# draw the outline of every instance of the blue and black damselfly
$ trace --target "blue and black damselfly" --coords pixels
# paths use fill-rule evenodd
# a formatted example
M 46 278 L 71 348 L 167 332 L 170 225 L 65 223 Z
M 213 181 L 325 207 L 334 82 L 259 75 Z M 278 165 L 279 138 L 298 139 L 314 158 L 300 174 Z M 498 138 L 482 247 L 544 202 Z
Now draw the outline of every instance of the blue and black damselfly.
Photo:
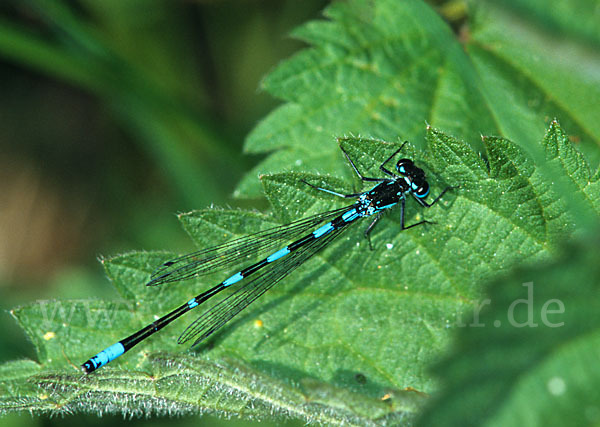
M 185 313 L 195 308 L 224 290 L 246 279 L 237 290 L 213 306 L 187 327 L 178 339 L 178 343 L 183 343 L 195 338 L 194 346 L 209 336 L 305 261 L 331 242 L 360 218 L 374 216 L 364 233 L 367 237 L 386 209 L 400 203 L 401 230 L 431 222 L 423 220 L 409 226 L 405 226 L 405 204 L 408 193 L 422 206 L 428 208 L 435 204 L 451 187 L 447 187 L 430 204 L 425 200 L 429 193 L 429 187 L 424 171 L 416 166 L 411 159 L 403 158 L 396 162 L 397 175 L 385 167 L 404 147 L 405 143 L 378 167 L 388 178 L 364 177 L 347 153 L 341 149 L 354 171 L 362 181 L 378 183 L 367 192 L 344 194 L 303 182 L 313 188 L 344 198 L 356 198 L 355 203 L 346 207 L 322 213 L 288 224 L 269 229 L 214 247 L 202 250 L 168 261 L 156 269 L 147 285 L 152 286 L 191 278 L 228 268 L 252 255 L 271 254 L 234 274 L 214 287 L 198 295 L 179 307 L 128 337 L 112 345 L 85 362 L 81 367 L 84 372 L 90 373 L 120 356 Z M 293 242 L 277 250 L 285 241 Z

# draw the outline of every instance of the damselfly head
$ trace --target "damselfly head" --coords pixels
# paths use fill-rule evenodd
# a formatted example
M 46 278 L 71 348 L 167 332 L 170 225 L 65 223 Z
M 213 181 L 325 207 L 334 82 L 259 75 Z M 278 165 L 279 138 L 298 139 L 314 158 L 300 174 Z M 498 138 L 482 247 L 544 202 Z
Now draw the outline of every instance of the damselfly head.
M 429 185 L 426 179 L 424 171 L 416 166 L 412 160 L 403 158 L 398 161 L 396 165 L 396 168 L 400 175 L 404 177 L 406 182 L 410 187 L 411 192 L 417 197 L 421 199 L 425 198 L 429 193 Z
M 397 161 L 396 167 L 397 171 L 403 176 L 407 176 L 411 174 L 412 170 L 416 167 L 413 162 L 413 161 L 409 159 L 404 158 Z
M 411 189 L 413 190 L 413 194 L 417 197 L 421 199 L 425 198 L 429 193 L 429 185 L 427 181 L 423 180 L 420 184 L 420 185 L 413 181 L 411 185 Z

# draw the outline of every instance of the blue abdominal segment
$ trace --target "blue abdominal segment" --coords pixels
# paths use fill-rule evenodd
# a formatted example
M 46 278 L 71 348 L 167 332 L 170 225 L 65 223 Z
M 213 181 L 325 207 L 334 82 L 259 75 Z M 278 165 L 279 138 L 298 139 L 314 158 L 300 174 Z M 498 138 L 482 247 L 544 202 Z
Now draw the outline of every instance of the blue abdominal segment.
M 88 365 L 90 369 L 85 370 L 90 372 L 99 368 L 105 365 L 111 361 L 115 359 L 121 355 L 125 352 L 124 346 L 119 342 L 112 345 L 99 353 L 90 359 L 81 366 L 85 369 Z
M 281 258 L 286 255 L 290 253 L 290 251 L 288 247 L 286 246 L 287 247 L 283 248 L 269 256 L 268 258 L 267 256 L 267 262 L 269 262 L 269 263 Z
M 223 285 L 225 286 L 229 286 L 233 284 L 238 282 L 243 279 L 243 275 L 239 272 L 234 275 L 223 281 Z
M 334 229 L 334 228 L 331 222 L 324 225 L 316 230 L 312 233 L 314 237 L 314 238 L 318 238 L 329 232 Z

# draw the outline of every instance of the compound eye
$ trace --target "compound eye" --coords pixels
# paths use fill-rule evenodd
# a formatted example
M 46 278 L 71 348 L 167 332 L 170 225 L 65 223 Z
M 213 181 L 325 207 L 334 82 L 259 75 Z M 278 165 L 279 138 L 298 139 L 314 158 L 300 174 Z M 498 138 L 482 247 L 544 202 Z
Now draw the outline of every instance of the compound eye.
M 414 193 L 418 198 L 425 198 L 429 193 L 429 184 L 425 181 L 424 181 L 421 186 L 415 189 L 413 187 Z
M 409 159 L 401 159 L 397 162 L 396 167 L 397 171 L 402 175 L 406 176 L 405 175 L 409 174 L 413 167 L 414 167 L 414 163 Z

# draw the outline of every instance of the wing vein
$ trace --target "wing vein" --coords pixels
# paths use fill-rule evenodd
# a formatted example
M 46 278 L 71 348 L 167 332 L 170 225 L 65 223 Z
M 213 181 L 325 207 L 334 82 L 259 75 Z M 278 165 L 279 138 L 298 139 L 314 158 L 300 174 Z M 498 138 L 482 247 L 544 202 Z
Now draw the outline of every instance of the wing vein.
M 282 260 L 268 265 L 262 273 L 250 280 L 230 295 L 206 311 L 186 328 L 179 338 L 177 343 L 184 343 L 198 336 L 193 345 L 196 345 L 216 331 L 269 289 L 342 233 L 349 226 L 344 226 L 333 231 L 319 239 L 314 240 L 293 252 Z
M 350 208 L 345 207 L 321 213 L 284 225 L 277 226 L 212 247 L 188 254 L 182 256 L 166 262 L 160 266 L 152 273 L 151 279 L 146 285 L 153 286 L 183 280 L 227 269 L 244 261 L 250 262 L 252 260 L 283 243 L 287 243 L 294 240 L 299 236 L 314 228 L 319 224 L 332 219 Z

